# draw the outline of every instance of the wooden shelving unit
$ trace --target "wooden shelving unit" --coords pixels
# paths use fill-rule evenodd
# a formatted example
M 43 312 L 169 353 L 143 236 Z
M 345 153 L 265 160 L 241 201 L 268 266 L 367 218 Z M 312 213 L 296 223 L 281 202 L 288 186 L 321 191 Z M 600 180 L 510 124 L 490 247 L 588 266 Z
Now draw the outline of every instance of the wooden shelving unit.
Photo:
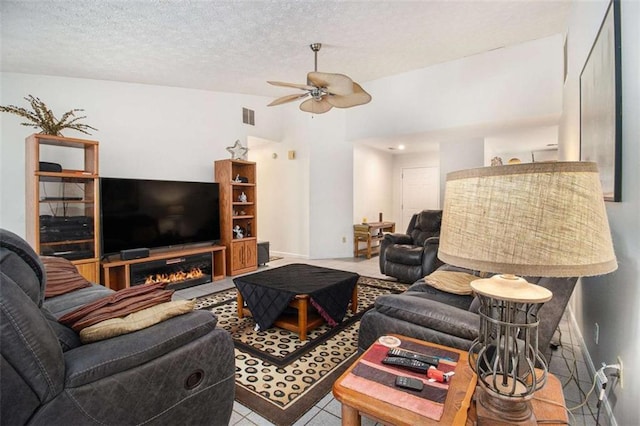
M 220 210 L 221 244 L 227 247 L 227 272 L 230 276 L 253 271 L 257 269 L 257 205 L 256 162 L 228 159 L 215 161 L 215 181 L 220 184 Z M 236 238 L 233 229 L 237 226 L 243 230 L 243 238 Z M 247 201 L 241 201 L 241 196 L 244 192 Z M 240 177 L 245 178 L 249 182 L 239 182 Z
M 72 261 L 84 277 L 91 282 L 99 282 L 99 231 L 100 227 L 99 198 L 98 141 L 39 134 L 33 134 L 26 139 L 26 238 L 38 254 L 43 255 L 65 257 Z M 50 157 L 58 158 L 60 156 L 63 162 L 77 160 L 77 169 L 63 169 L 59 171 L 42 171 L 40 165 L 41 161 L 51 161 Z

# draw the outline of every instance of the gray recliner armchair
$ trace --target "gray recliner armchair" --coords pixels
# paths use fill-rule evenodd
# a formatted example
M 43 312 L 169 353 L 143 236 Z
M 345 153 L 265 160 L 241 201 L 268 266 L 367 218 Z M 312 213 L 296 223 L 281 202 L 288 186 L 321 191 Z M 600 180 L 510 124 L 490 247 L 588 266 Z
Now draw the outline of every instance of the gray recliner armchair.
M 58 323 L 43 301 L 46 277 L 40 259 L 26 242 L 11 232 L 0 230 L 0 327 L 1 331 L 0 360 L 0 418 L 5 425 L 79 425 L 194 424 L 227 425 L 232 412 L 235 384 L 235 368 L 233 343 L 229 333 L 216 327 L 217 318 L 207 311 L 195 311 L 173 318 L 139 331 L 88 344 L 81 344 L 75 331 Z M 73 298 L 81 305 L 111 292 L 103 287 L 95 285 L 89 288 L 77 290 L 78 294 L 57 296 L 67 301 L 58 307 L 69 309 Z
M 397 278 L 400 282 L 412 283 L 432 272 L 443 264 L 437 257 L 442 216 L 442 210 L 424 210 L 413 215 L 407 229 L 406 234 L 396 233 L 385 234 L 380 246 L 379 262 L 380 272 L 386 275 Z

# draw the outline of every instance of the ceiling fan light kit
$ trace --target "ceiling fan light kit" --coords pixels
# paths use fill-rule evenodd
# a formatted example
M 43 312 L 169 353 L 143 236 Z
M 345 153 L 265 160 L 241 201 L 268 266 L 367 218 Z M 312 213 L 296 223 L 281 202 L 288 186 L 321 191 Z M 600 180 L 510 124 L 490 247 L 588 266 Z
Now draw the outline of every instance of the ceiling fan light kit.
M 307 84 L 301 84 L 273 81 L 267 83 L 277 86 L 296 88 L 304 91 L 306 93 L 287 95 L 274 100 L 267 106 L 274 106 L 302 99 L 311 96 L 299 105 L 301 110 L 315 114 L 322 114 L 334 108 L 348 108 L 365 104 L 371 101 L 371 97 L 360 85 L 344 74 L 317 72 L 317 53 L 321 47 L 321 43 L 314 43 L 309 46 L 314 53 L 314 72 L 307 73 Z

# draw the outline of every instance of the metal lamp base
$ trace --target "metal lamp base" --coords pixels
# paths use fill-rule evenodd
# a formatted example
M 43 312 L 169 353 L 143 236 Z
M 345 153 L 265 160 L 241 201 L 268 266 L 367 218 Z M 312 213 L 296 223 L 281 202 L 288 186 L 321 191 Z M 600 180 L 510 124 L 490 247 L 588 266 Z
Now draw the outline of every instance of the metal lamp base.
M 536 419 L 533 413 L 530 398 L 510 398 L 499 395 L 481 386 L 477 386 L 475 395 L 476 399 L 477 426 L 509 426 L 513 425 L 522 426 L 532 426 L 537 425 Z

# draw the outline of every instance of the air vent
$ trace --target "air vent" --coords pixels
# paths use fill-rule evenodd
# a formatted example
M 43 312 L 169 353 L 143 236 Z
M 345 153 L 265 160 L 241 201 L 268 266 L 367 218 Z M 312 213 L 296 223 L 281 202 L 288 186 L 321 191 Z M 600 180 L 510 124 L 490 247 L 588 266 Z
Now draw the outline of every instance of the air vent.
M 254 126 L 255 124 L 255 111 L 250 109 L 242 107 L 243 122 L 244 124 L 248 124 Z

